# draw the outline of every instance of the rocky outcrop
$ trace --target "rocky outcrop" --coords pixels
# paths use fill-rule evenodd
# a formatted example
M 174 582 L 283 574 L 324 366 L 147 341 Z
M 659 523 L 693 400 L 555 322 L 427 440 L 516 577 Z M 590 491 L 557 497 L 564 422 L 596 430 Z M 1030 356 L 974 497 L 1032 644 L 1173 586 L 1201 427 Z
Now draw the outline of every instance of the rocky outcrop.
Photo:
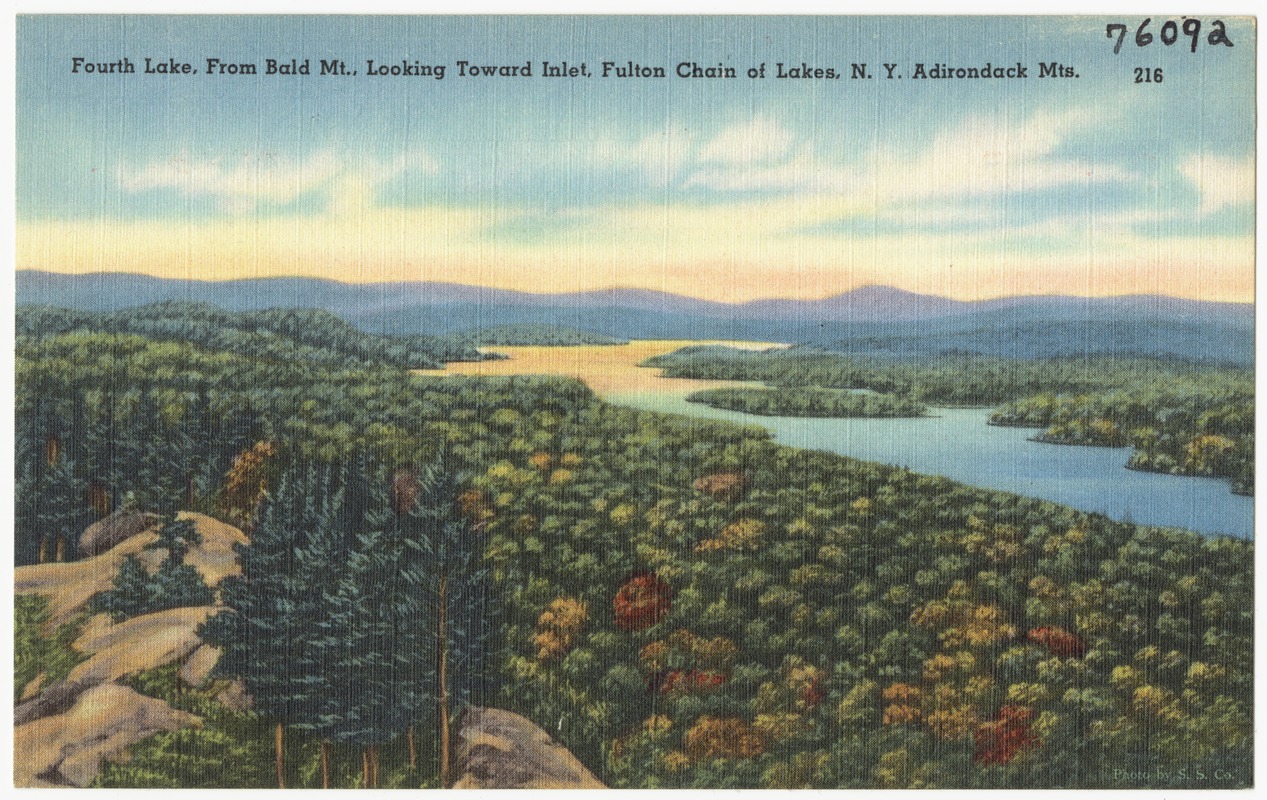
M 579 760 L 538 726 L 520 715 L 504 710 L 488 708 L 471 708 L 464 713 L 459 723 L 456 752 L 459 777 L 453 788 L 474 789 L 598 789 L 605 788 Z
M 111 681 L 184 659 L 201 644 L 197 631 L 198 626 L 218 609 L 207 606 L 171 609 L 128 619 L 118 624 L 95 624 L 105 616 L 100 614 L 83 634 L 71 645 L 77 650 L 93 654 L 87 660 L 75 666 L 67 676 L 67 680 L 95 684 Z
M 98 615 L 90 621 L 71 647 L 90 656 L 86 660 L 76 665 L 64 679 L 44 688 L 35 696 L 19 704 L 15 709 L 15 724 L 20 725 L 45 717 L 61 714 L 75 702 L 81 694 L 97 686 L 186 658 L 201 644 L 196 632 L 199 625 L 216 610 L 213 606 L 175 609 L 132 618 L 118 624 L 111 623 L 106 615 Z
M 218 662 L 222 653 L 221 649 L 212 645 L 201 644 L 185 662 L 178 673 L 178 677 L 184 684 L 193 688 L 200 688 L 207 682 L 213 669 Z
M 241 570 L 234 547 L 239 544 L 246 546 L 249 542 L 248 537 L 237 528 L 201 514 L 182 512 L 176 518 L 193 521 L 202 541 L 188 550 L 183 562 L 197 569 L 208 586 L 215 587 L 226 577 L 240 574 Z
M 119 510 L 86 528 L 80 536 L 79 547 L 81 554 L 88 556 L 99 555 L 115 547 L 124 541 L 155 526 L 159 520 L 157 515 L 134 510 Z
M 65 678 L 45 687 L 33 681 L 14 710 L 15 782 L 17 786 L 88 786 L 99 771 L 102 760 L 118 757 L 129 746 L 157 733 L 201 724 L 197 717 L 174 709 L 157 699 L 144 696 L 120 683 L 129 676 L 169 664 L 180 664 L 179 679 L 192 686 L 204 685 L 221 653 L 200 642 L 197 627 L 220 608 L 215 606 L 174 608 L 117 622 L 100 613 L 85 621 L 71 647 L 87 656 Z M 77 562 L 21 567 L 15 571 L 16 594 L 41 594 L 49 599 L 50 627 L 55 627 L 85 612 L 93 595 L 111 588 L 122 561 L 136 555 L 148 570 L 155 570 L 167 556 L 164 548 L 146 548 L 158 538 L 152 527 L 130 535 L 105 552 Z M 179 517 L 193 521 L 202 539 L 184 557 L 211 586 L 240 571 L 233 546 L 248 540 L 240 531 L 203 515 L 182 513 Z M 241 709 L 250 707 L 250 699 L 238 683 L 221 690 L 225 704 Z M 114 530 L 129 530 L 120 523 Z
M 146 546 L 156 539 L 156 534 L 151 530 L 135 535 L 104 554 L 78 561 L 17 567 L 14 572 L 15 595 L 38 594 L 48 598 L 49 628 L 55 629 L 86 608 L 89 601 L 94 595 L 110 589 L 120 566 L 127 557 L 140 555 Z
M 55 628 L 86 608 L 89 600 L 95 595 L 110 589 L 121 564 L 128 556 L 136 556 L 150 572 L 156 570 L 167 555 L 164 548 L 145 549 L 158 538 L 153 525 L 157 524 L 157 517 L 133 513 L 133 518 L 152 519 L 151 526 L 123 540 L 107 551 L 79 561 L 17 567 L 15 571 L 15 594 L 39 594 L 49 598 L 49 628 Z M 241 573 L 234 546 L 248 543 L 247 537 L 238 529 L 201 514 L 182 512 L 177 518 L 192 521 L 201 537 L 200 543 L 189 548 L 183 562 L 198 570 L 207 584 L 215 588 L 225 577 Z
M 156 733 L 199 725 L 200 721 L 196 716 L 172 709 L 160 700 L 143 696 L 124 686 L 108 683 L 83 691 L 65 713 L 42 718 L 14 728 L 14 785 L 18 787 L 89 786 L 99 771 L 101 760 L 120 756 L 126 748 Z

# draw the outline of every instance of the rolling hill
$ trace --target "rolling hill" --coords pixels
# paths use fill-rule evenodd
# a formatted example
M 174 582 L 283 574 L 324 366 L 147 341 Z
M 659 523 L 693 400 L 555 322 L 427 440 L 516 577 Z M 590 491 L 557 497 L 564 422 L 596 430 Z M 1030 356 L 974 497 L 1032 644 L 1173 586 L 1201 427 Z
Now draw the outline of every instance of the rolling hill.
M 1253 361 L 1253 305 L 1207 302 L 1154 295 L 1136 295 L 1094 298 L 1069 296 L 1019 296 L 968 302 L 873 285 L 818 300 L 768 299 L 730 304 L 641 289 L 615 288 L 575 293 L 532 293 L 438 282 L 351 284 L 316 278 L 269 278 L 217 282 L 169 279 L 126 273 L 104 273 L 76 276 L 24 269 L 17 274 L 17 303 L 102 312 L 168 301 L 203 302 L 232 312 L 311 308 L 333 313 L 368 334 L 392 336 L 463 334 L 467 341 L 488 339 L 479 333 L 504 326 L 569 328 L 615 339 L 644 338 L 742 339 L 814 344 L 843 352 L 899 356 L 926 356 L 949 352 L 970 352 L 1022 358 L 1119 352 L 1249 364 Z

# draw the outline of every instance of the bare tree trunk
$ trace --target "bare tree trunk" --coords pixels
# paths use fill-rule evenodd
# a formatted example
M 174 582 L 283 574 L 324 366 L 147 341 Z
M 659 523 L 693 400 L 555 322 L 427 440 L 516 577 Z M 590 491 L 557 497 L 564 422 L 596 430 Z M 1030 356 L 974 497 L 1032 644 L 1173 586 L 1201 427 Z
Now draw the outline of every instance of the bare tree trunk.
M 439 776 L 441 786 L 447 788 L 450 784 L 450 758 L 448 685 L 447 672 L 447 572 L 442 570 L 439 580 L 437 633 L 438 637 L 437 662 L 437 689 L 439 750 Z
M 46 536 L 41 536 L 38 558 L 38 563 L 43 564 L 47 562 L 48 541 Z
M 416 754 L 415 729 L 413 725 L 407 727 L 407 737 L 409 756 L 409 761 L 410 769 L 416 769 Z
M 369 788 L 370 771 L 368 746 L 362 750 L 362 779 L 361 784 L 362 788 Z
M 378 789 L 378 774 L 379 770 L 378 747 L 376 744 L 370 746 L 370 758 L 371 784 L 372 788 Z
M 281 723 L 277 723 L 275 731 L 275 748 L 276 760 L 275 765 L 278 788 L 285 788 L 284 775 L 284 761 L 283 754 L 284 740 L 283 727 Z
M 329 789 L 329 742 L 323 739 L 320 746 L 321 752 L 322 788 Z
M 55 555 L 55 559 L 58 563 L 65 561 L 65 546 L 64 535 L 59 534 L 56 541 Z

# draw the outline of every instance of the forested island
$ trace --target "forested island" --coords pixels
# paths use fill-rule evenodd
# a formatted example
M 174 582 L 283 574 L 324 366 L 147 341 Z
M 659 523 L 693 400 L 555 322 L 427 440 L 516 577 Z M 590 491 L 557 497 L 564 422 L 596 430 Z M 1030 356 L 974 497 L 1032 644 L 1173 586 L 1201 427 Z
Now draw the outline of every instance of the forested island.
M 1252 495 L 1254 475 L 1254 381 L 1252 369 L 1225 364 L 1197 363 L 1170 358 L 1114 355 L 1017 360 L 967 354 L 901 359 L 852 356 L 810 348 L 753 352 L 716 346 L 696 346 L 647 360 L 645 366 L 661 368 L 668 377 L 759 381 L 778 388 L 768 399 L 757 393 L 709 395 L 735 410 L 796 416 L 870 416 L 862 413 L 820 414 L 829 402 L 777 401 L 773 395 L 824 397 L 822 391 L 866 389 L 905 403 L 941 406 L 997 406 L 990 424 L 1041 428 L 1036 440 L 1052 443 L 1134 448 L 1129 463 L 1130 468 L 1169 474 L 1226 478 L 1235 492 Z
M 43 309 L 20 312 L 16 364 L 16 564 L 76 562 L 85 526 L 125 512 L 146 515 L 156 539 L 91 607 L 124 622 L 179 604 L 216 604 L 199 635 L 224 651 L 207 686 L 184 686 L 174 666 L 127 676 L 127 686 L 201 718 L 200 725 L 156 734 L 101 771 L 95 785 L 138 787 L 438 787 L 452 780 L 449 733 L 465 706 L 515 710 L 550 731 L 608 786 L 650 788 L 1169 788 L 1177 778 L 1165 765 L 1203 767 L 1205 789 L 1249 786 L 1253 759 L 1253 542 L 1129 524 L 1039 501 L 834 455 L 779 446 L 762 429 L 648 413 L 605 403 L 578 381 L 549 377 L 471 378 L 412 375 L 424 357 L 452 356 L 418 340 L 358 339 L 339 324 L 178 309 L 154 322 Z M 1108 414 L 1126 431 L 1148 423 L 1175 440 L 1217 434 L 1252 450 L 1252 427 L 1213 410 L 1253 401 L 1244 371 L 1138 359 L 1022 361 L 970 358 L 888 363 L 823 353 L 749 354 L 707 348 L 655 360 L 673 374 L 770 382 L 789 387 L 865 388 L 913 403 L 1009 403 L 1046 393 L 1104 398 L 1101 404 L 1036 406 L 1023 420 L 1053 426 L 1064 412 Z M 25 595 L 18 601 L 16 671 L 37 704 L 81 658 L 68 645 L 90 622 L 83 614 L 50 629 L 47 600 Z M 245 538 L 233 548 L 242 573 L 210 587 L 185 562 L 201 536 L 183 521 L 190 512 L 234 526 Z M 1201 411 L 1143 417 L 1127 396 Z M 216 698 L 230 680 L 246 687 L 254 706 L 228 706 Z
M 448 334 L 445 338 L 457 342 L 464 342 L 476 347 L 503 346 L 570 346 L 627 344 L 628 340 L 590 331 L 560 325 L 526 324 L 500 325 Z
M 760 415 L 812 417 L 907 417 L 921 416 L 927 412 L 927 407 L 916 401 L 878 392 L 807 387 L 789 387 L 785 388 L 723 388 L 699 391 L 688 396 L 687 400 L 718 408 Z

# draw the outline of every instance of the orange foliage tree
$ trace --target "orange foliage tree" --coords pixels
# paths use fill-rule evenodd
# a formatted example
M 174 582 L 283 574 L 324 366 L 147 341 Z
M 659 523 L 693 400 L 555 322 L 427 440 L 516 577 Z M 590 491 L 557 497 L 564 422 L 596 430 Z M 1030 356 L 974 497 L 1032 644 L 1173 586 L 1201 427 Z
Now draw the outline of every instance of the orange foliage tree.
M 708 495 L 721 502 L 735 502 L 742 498 L 746 488 L 746 481 L 743 474 L 736 472 L 720 472 L 701 477 L 693 482 L 693 489 Z
M 1053 655 L 1064 658 L 1083 658 L 1087 650 L 1087 642 L 1083 638 L 1060 627 L 1046 626 L 1041 626 L 1029 630 L 1026 637 L 1029 641 L 1046 647 Z
M 270 462 L 277 453 L 276 447 L 269 441 L 260 441 L 236 455 L 226 475 L 220 494 L 220 505 L 228 515 L 243 524 L 248 524 L 253 521 L 261 503 L 268 492 L 269 482 L 274 471 L 270 466 Z
M 731 758 L 748 759 L 761 755 L 765 749 L 765 743 L 755 729 L 739 717 L 719 717 L 704 715 L 699 718 L 683 737 L 683 746 L 688 757 L 695 762 L 718 758 Z

